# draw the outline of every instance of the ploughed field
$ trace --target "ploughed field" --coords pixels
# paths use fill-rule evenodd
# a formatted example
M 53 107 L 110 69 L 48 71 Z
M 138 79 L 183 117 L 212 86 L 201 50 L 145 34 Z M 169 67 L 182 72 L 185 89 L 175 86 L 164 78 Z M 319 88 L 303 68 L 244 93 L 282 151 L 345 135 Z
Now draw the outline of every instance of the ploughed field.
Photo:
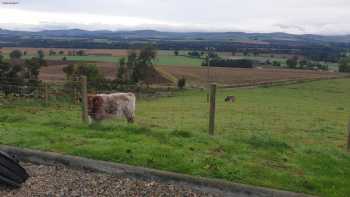
M 346 151 L 347 127 L 350 115 L 350 79 L 336 79 L 283 86 L 231 89 L 218 89 L 215 137 L 208 136 L 208 104 L 206 100 L 206 91 L 196 90 L 179 91 L 163 97 L 138 99 L 136 109 L 136 123 L 131 125 L 122 120 L 113 120 L 91 125 L 82 124 L 80 106 L 62 102 L 53 98 L 47 107 L 37 100 L 8 100 L 0 96 L 0 143 L 4 144 L 86 157 L 96 159 L 147 167 L 199 176 L 222 179 L 229 181 L 294 191 L 330 197 L 345 197 L 350 193 L 350 154 Z M 224 98 L 229 95 L 234 95 L 238 100 L 234 103 L 225 103 Z
M 65 74 L 62 69 L 68 65 L 61 61 L 49 61 L 49 66 L 45 67 L 42 67 L 39 74 L 39 78 L 42 80 L 49 81 L 64 81 L 66 78 Z M 116 77 L 117 67 L 115 63 L 101 62 L 97 63 L 93 63 L 97 65 L 99 70 L 103 75 L 104 77 L 109 79 L 113 79 Z
M 208 69 L 205 67 L 172 66 L 164 66 L 158 68 L 168 74 L 176 78 L 184 77 L 193 85 L 200 85 L 208 83 L 208 75 L 209 77 L 209 81 L 218 83 L 220 85 L 234 86 L 239 85 L 249 85 L 269 83 L 283 81 L 299 80 L 318 79 L 324 79 L 347 76 L 347 75 L 334 72 L 320 71 L 293 70 L 287 69 L 247 69 L 229 68 L 225 68 L 213 67 L 209 69 L 209 75 L 208 73 Z

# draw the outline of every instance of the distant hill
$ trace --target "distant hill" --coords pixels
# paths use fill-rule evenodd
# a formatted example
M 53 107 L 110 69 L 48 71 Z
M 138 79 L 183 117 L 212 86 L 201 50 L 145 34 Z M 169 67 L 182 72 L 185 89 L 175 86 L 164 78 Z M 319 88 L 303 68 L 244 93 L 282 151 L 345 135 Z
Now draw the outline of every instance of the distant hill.
M 328 43 L 332 42 L 337 43 L 350 43 L 350 35 L 329 36 L 315 35 L 310 34 L 302 35 L 298 35 L 276 32 L 278 33 L 255 33 L 233 32 L 163 32 L 151 30 L 125 31 L 109 31 L 105 30 L 99 31 L 89 31 L 78 29 L 56 30 L 46 30 L 37 32 L 21 31 L 15 31 L 0 29 L 0 38 L 24 37 L 29 38 L 85 38 L 121 39 L 125 40 L 130 39 L 151 39 L 170 40 L 213 41 L 219 40 L 220 41 L 243 42 L 273 42 L 278 41 L 295 42 L 318 43 Z

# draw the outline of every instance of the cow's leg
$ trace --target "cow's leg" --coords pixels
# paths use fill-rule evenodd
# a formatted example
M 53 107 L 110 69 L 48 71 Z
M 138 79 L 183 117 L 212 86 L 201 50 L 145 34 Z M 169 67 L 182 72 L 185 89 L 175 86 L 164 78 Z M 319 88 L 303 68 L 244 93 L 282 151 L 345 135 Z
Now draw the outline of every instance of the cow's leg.
M 130 113 L 130 110 L 128 108 L 123 108 L 123 114 L 126 118 L 129 124 L 130 123 L 134 123 L 134 118 L 135 120 L 134 115 L 131 111 Z

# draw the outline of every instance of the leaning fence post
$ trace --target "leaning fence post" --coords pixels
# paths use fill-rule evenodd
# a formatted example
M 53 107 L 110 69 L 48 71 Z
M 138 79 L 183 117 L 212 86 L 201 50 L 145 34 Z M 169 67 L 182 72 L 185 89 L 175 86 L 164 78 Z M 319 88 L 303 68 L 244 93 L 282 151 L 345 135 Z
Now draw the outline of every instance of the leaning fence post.
M 347 145 L 347 149 L 350 153 L 350 121 L 349 119 L 348 128 L 348 138 Z
M 81 88 L 82 104 L 82 119 L 84 123 L 88 123 L 89 122 L 88 113 L 88 108 L 87 91 L 87 78 L 86 76 L 82 76 L 81 79 Z
M 214 135 L 215 125 L 215 119 L 216 103 L 216 84 L 211 84 L 210 87 L 210 99 L 209 120 L 209 135 Z
M 48 105 L 49 94 L 48 93 L 48 83 L 46 82 L 44 82 L 44 101 L 45 105 Z

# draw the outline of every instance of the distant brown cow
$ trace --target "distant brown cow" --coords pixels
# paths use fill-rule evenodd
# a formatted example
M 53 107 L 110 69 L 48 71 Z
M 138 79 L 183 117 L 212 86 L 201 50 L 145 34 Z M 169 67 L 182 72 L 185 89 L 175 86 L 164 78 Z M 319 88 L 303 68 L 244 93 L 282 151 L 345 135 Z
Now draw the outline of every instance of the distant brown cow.
M 236 97 L 234 96 L 228 96 L 225 98 L 225 102 L 229 102 L 234 103 L 236 101 Z
M 95 121 L 99 121 L 103 120 L 117 117 L 119 118 L 124 116 L 129 123 L 133 123 L 135 118 L 135 112 L 136 98 L 133 93 L 116 93 L 112 94 L 106 94 L 88 95 L 88 113 L 90 118 Z

